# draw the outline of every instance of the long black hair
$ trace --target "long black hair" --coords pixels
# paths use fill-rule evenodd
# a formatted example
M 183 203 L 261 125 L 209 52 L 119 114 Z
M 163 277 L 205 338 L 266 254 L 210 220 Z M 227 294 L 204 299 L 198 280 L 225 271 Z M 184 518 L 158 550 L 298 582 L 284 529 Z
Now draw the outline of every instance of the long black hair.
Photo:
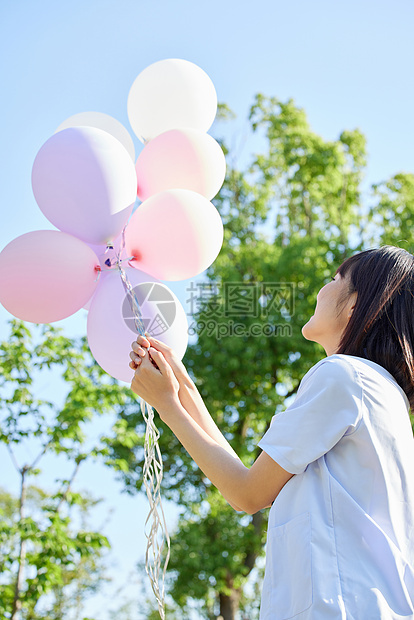
M 345 260 L 337 270 L 341 277 L 349 276 L 349 293 L 356 292 L 357 298 L 353 313 L 341 338 L 338 353 L 358 356 L 372 361 L 382 366 L 391 373 L 406 394 L 411 408 L 414 413 L 414 256 L 405 250 L 392 246 L 384 246 L 377 249 L 372 249 L 358 253 Z

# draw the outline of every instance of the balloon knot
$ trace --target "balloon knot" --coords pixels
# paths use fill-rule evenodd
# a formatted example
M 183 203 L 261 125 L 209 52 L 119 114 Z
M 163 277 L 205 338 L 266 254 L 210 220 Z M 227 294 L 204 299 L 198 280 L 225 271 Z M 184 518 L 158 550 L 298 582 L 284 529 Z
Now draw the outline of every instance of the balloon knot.
M 141 253 L 137 250 L 132 250 L 132 254 L 130 258 L 127 260 L 134 261 L 138 261 L 142 259 L 142 257 Z
M 100 265 L 96 265 L 95 267 L 95 271 L 97 274 L 95 281 L 96 282 L 98 281 L 101 275 L 101 270 L 102 272 Z

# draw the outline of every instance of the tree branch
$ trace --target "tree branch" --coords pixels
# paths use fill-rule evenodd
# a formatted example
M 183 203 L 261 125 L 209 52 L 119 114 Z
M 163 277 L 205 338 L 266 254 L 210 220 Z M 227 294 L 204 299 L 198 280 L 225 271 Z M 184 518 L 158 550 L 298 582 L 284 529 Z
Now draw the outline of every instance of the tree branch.
M 17 620 L 20 611 L 22 606 L 20 595 L 22 585 L 26 554 L 26 542 L 21 533 L 20 538 L 20 545 L 18 565 L 18 569 L 16 579 L 15 590 L 11 615 L 10 620 Z M 21 523 L 25 516 L 26 486 L 26 482 L 25 477 L 29 467 L 25 466 L 21 469 L 21 489 L 19 511 L 19 522 Z
M 9 443 L 7 443 L 6 446 L 12 461 L 15 468 L 20 474 L 22 473 L 22 469 L 21 469 L 13 452 Z
M 46 452 L 48 447 L 49 446 L 50 446 L 53 441 L 53 439 L 51 439 L 44 445 L 43 449 L 35 459 L 32 464 L 28 467 L 28 470 L 31 470 L 35 468 L 35 467 Z
M 78 472 L 81 463 L 83 459 L 80 459 L 76 464 L 75 468 L 69 481 L 68 482 L 66 489 L 62 494 L 62 496 L 60 500 L 56 509 L 57 514 L 58 513 L 63 503 L 67 498 L 68 494 L 70 490 L 74 480 Z

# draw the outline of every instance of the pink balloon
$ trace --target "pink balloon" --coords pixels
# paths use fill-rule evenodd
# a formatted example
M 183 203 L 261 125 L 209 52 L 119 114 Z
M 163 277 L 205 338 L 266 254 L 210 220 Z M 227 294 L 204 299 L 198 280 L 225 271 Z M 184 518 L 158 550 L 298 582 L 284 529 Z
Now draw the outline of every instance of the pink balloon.
M 157 136 L 147 144 L 141 152 L 136 163 L 136 167 L 138 186 L 138 197 L 143 201 L 155 194 L 170 189 L 189 189 L 201 194 L 210 200 L 215 196 L 220 189 L 224 181 L 226 169 L 225 157 L 220 146 L 210 135 L 194 129 L 173 129 Z
M 128 383 L 132 381 L 134 371 L 129 368 L 131 344 L 138 337 L 129 300 L 125 292 L 120 275 L 117 271 L 106 273 L 105 278 L 93 298 L 88 315 L 87 328 L 88 343 L 94 357 L 100 366 L 109 374 L 117 379 Z M 184 309 L 170 289 L 147 274 L 128 267 L 126 273 L 139 301 L 143 320 L 146 330 L 155 337 L 173 348 L 181 358 L 184 354 L 188 343 L 188 325 Z
M 49 221 L 62 231 L 67 232 L 89 243 L 102 244 L 112 240 L 119 235 L 131 214 L 136 197 L 136 175 L 134 165 L 126 149 L 116 138 L 102 130 L 90 127 L 71 127 L 63 130 L 53 135 L 40 149 L 35 159 L 32 172 L 32 185 L 35 198 L 40 208 Z
M 182 280 L 196 276 L 210 266 L 219 253 L 223 240 L 223 226 L 218 210 L 205 198 L 192 190 L 176 189 L 162 192 L 151 197 L 141 204 L 132 216 L 125 231 L 126 251 L 128 256 L 135 257 L 129 262 L 132 267 L 143 270 L 155 277 L 164 280 Z
M 82 241 L 66 233 L 50 230 L 41 230 L 27 233 L 11 241 L 0 254 L 0 301 L 5 308 L 17 318 L 35 323 L 47 323 L 64 319 L 79 310 L 93 294 L 96 288 L 99 274 L 99 262 L 94 252 Z
M 94 291 L 91 296 L 86 303 L 82 306 L 85 310 L 89 311 L 91 305 L 93 300 L 96 293 L 102 285 L 109 272 L 102 271 L 99 278 L 96 289 Z

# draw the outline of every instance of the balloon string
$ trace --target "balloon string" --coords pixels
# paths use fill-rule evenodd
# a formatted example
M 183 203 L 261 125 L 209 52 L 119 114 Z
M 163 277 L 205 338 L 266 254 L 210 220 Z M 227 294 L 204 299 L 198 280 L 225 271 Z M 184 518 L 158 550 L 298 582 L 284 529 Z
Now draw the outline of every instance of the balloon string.
M 150 532 L 145 534 L 147 538 L 146 561 L 146 570 L 155 596 L 158 603 L 159 612 L 161 619 L 165 620 L 165 577 L 170 555 L 170 541 L 161 499 L 161 483 L 163 475 L 163 464 L 158 442 L 159 433 L 155 426 L 152 407 L 141 398 L 140 403 L 143 416 L 147 424 L 145 443 L 146 452 L 144 466 L 143 478 L 150 507 L 150 511 L 146 520 L 145 527 L 150 521 Z M 165 542 L 167 546 L 167 551 L 161 576 L 162 555 Z M 160 579 L 162 584 L 161 591 L 159 585 Z
M 165 620 L 165 577 L 170 555 L 170 541 L 161 499 L 161 483 L 163 476 L 163 463 L 158 441 L 160 434 L 155 424 L 153 408 L 141 398 L 140 403 L 141 412 L 146 423 L 146 431 L 144 445 L 144 458 L 143 481 L 150 507 L 150 510 L 145 523 L 145 528 L 149 525 L 149 533 L 145 532 L 147 542 L 145 567 L 156 599 L 161 620 Z M 121 255 L 125 247 L 125 226 L 122 233 L 121 246 L 117 255 L 117 264 L 121 279 L 128 297 L 134 317 L 134 322 L 138 333 L 145 335 L 145 328 L 138 300 L 127 275 L 121 264 Z M 162 555 L 165 544 L 168 546 L 163 568 L 161 574 Z M 107 249 L 112 249 L 109 245 Z

